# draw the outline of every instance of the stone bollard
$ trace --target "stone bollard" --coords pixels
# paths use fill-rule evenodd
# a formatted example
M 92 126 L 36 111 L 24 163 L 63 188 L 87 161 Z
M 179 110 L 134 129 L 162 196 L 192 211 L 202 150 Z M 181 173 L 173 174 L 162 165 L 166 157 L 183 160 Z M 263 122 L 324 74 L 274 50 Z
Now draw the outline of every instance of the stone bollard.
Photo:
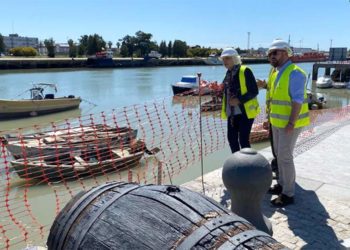
M 270 220 L 262 214 L 261 205 L 263 198 L 272 183 L 272 171 L 269 162 L 260 154 L 256 150 L 249 148 L 245 148 L 240 151 L 233 154 L 225 161 L 222 174 L 223 182 L 228 191 L 231 195 L 231 211 L 246 219 L 254 225 L 258 229 L 272 235 L 272 226 Z

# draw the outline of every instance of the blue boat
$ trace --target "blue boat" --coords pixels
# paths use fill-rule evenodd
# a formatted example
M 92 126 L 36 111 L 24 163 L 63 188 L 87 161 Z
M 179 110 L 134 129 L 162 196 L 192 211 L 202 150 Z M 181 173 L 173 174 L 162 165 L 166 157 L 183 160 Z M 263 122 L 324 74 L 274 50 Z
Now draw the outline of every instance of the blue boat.
M 189 91 L 198 89 L 198 78 L 195 76 L 183 76 L 180 82 L 179 82 L 172 84 L 172 86 L 173 94 L 175 95 L 186 92 L 191 92 Z

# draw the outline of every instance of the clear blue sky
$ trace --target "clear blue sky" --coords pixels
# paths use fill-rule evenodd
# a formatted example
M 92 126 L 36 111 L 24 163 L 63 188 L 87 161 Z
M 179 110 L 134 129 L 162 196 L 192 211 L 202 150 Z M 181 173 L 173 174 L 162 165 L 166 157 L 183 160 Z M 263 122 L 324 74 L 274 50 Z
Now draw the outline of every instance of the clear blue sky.
M 316 48 L 318 42 L 321 49 L 328 49 L 330 45 L 330 40 L 333 39 L 333 46 L 341 46 L 350 47 L 350 0 L 344 0 L 123 0 L 11 0 L 7 1 L 1 0 L 0 33 L 4 35 L 14 32 L 22 36 L 36 37 L 43 39 L 52 37 L 57 42 L 65 42 L 70 38 L 77 40 L 81 35 L 98 33 L 107 41 L 112 41 L 114 45 L 117 40 L 127 34 L 133 34 L 139 30 L 152 33 L 155 41 L 180 39 L 187 41 L 189 45 L 200 45 L 216 47 L 237 46 L 247 48 L 247 32 L 251 32 L 251 47 L 267 47 L 274 38 L 282 38 L 287 40 L 290 33 L 292 45 Z

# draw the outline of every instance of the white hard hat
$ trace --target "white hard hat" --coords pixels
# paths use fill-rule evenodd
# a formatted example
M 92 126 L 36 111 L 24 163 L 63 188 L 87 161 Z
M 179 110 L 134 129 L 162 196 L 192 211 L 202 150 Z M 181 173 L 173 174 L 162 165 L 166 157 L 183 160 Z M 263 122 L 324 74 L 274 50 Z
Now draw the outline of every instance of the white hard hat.
M 220 57 L 222 58 L 224 57 L 228 57 L 239 56 L 238 52 L 233 48 L 225 48 L 222 52 Z
M 288 43 L 281 39 L 275 39 L 272 43 L 269 48 L 268 53 L 272 50 L 285 50 L 288 54 L 288 56 L 292 56 L 293 52 Z

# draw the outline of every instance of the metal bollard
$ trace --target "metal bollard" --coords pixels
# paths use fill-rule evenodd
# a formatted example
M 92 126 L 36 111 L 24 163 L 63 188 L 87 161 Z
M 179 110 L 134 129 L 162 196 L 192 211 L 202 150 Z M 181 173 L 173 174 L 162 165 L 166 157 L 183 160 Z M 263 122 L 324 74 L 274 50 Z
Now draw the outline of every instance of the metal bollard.
M 272 235 L 272 226 L 270 220 L 262 214 L 261 205 L 263 198 L 272 182 L 272 172 L 271 167 L 266 158 L 265 158 L 255 150 L 250 148 L 245 148 L 240 151 L 233 154 L 224 163 L 222 175 L 223 182 L 228 191 L 231 195 L 231 210 L 236 214 L 246 219 L 254 225 L 258 229 Z

